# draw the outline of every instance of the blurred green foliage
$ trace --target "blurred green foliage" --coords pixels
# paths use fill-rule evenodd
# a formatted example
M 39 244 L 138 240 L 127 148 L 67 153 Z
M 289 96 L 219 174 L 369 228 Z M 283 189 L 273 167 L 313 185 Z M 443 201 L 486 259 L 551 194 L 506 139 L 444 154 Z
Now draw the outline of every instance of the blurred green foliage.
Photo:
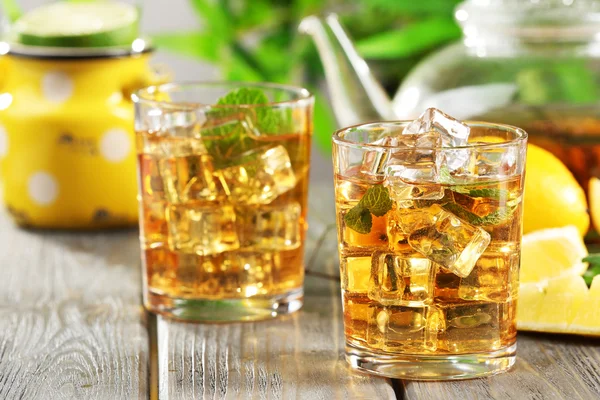
M 390 93 L 395 92 L 403 76 L 424 56 L 433 50 L 459 38 L 460 31 L 453 19 L 453 10 L 459 0 L 431 0 L 423 1 L 399 0 L 189 0 L 198 18 L 200 29 L 184 32 L 166 32 L 153 36 L 155 45 L 162 49 L 208 62 L 217 65 L 224 79 L 236 81 L 267 81 L 302 85 L 312 90 L 316 95 L 315 126 L 318 133 L 315 137 L 321 148 L 328 147 L 330 134 L 335 126 L 333 115 L 326 102 L 326 96 L 322 87 L 322 68 L 312 42 L 307 38 L 298 34 L 297 28 L 301 19 L 308 15 L 336 11 L 340 16 L 343 24 L 355 41 L 358 50 L 369 62 Z

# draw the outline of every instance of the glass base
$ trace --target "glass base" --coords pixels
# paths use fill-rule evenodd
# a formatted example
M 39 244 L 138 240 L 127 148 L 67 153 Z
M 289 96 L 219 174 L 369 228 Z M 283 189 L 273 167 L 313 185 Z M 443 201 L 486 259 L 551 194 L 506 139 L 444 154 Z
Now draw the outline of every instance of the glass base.
M 269 319 L 294 312 L 300 309 L 303 303 L 303 289 L 299 288 L 280 295 L 246 298 L 248 299 L 195 299 L 175 298 L 162 294 L 147 292 L 144 301 L 145 307 L 151 312 L 163 315 L 172 319 L 196 322 L 222 322 L 253 321 Z
M 415 354 L 395 355 L 383 354 L 366 351 L 350 345 L 346 344 L 346 359 L 351 367 L 359 371 L 391 378 L 414 380 L 456 380 L 476 378 L 493 375 L 510 369 L 516 361 L 516 343 L 509 347 L 489 353 L 477 353 L 454 355 L 419 355 Z

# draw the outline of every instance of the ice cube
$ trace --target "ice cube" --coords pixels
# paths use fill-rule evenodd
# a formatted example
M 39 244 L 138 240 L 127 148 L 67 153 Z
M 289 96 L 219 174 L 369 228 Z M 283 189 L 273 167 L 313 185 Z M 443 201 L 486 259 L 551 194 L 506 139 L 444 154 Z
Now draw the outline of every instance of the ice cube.
M 396 136 L 387 136 L 369 143 L 370 144 L 383 147 L 374 147 L 364 151 L 362 162 L 360 165 L 360 172 L 373 179 L 381 179 L 385 178 L 385 172 L 387 161 L 390 156 L 391 147 L 398 147 L 400 144 L 396 138 Z
M 165 199 L 164 186 L 163 179 L 160 173 L 159 160 L 160 160 L 159 156 L 148 154 L 138 154 L 138 160 L 139 180 L 141 199 L 148 201 L 160 201 Z
M 363 257 L 343 257 L 340 265 L 342 285 L 342 289 L 354 293 L 367 293 L 369 289 L 369 283 L 371 271 L 372 258 L 368 255 Z
M 472 175 L 473 163 L 473 154 L 472 149 L 462 148 L 464 149 L 446 149 L 440 152 L 440 157 L 438 158 L 439 168 L 446 167 L 451 174 L 460 176 L 465 175 Z
M 491 241 L 489 233 L 460 219 L 436 204 L 435 204 L 427 208 L 412 210 L 396 210 L 396 220 L 408 238 L 408 243 L 412 248 L 460 277 L 467 277 Z
M 372 261 L 369 294 L 369 298 L 383 305 L 422 306 L 431 301 L 433 293 L 434 266 L 431 261 L 414 252 L 398 253 L 375 251 L 372 256 Z
M 466 277 L 460 279 L 460 283 L 458 287 L 458 296 L 462 299 L 469 300 L 506 301 L 517 296 L 518 288 L 518 276 L 519 254 L 517 247 L 513 242 L 497 242 L 489 246 L 486 252 L 480 257 L 471 273 Z
M 295 202 L 285 204 L 271 205 L 248 208 L 244 207 L 236 210 L 237 218 L 238 235 L 241 248 L 257 250 L 290 250 L 299 247 L 301 243 L 301 207 L 299 203 Z
M 400 145 L 397 149 L 389 150 L 389 156 L 386 160 L 384 168 L 385 178 L 385 185 L 390 189 L 391 195 L 396 202 L 404 202 L 417 199 L 440 199 L 445 195 L 442 187 L 436 184 L 439 180 L 439 168 L 437 162 L 437 148 L 441 145 L 439 132 L 426 132 L 421 134 L 408 134 L 399 136 L 392 141 Z
M 441 146 L 441 135 L 436 132 L 426 132 L 419 134 L 399 134 L 382 138 L 373 143 L 384 147 L 365 151 L 361 167 L 361 172 L 374 177 L 385 178 L 391 177 L 403 179 L 408 182 L 437 182 L 438 170 L 436 162 L 436 153 L 435 149 Z
M 473 151 L 471 166 L 471 174 L 477 176 L 495 177 L 506 176 L 514 176 L 519 174 L 519 166 L 517 162 L 520 148 L 514 147 L 491 148 L 487 147 L 474 147 Z
M 362 301 L 360 296 L 355 296 L 347 292 L 343 292 L 343 307 L 344 327 L 346 334 L 347 341 L 352 342 L 358 342 L 359 345 L 366 346 L 366 335 L 369 322 L 370 310 L 369 302 Z
M 226 286 L 222 290 L 226 293 L 238 293 L 244 297 L 249 297 L 267 294 L 272 288 L 274 281 L 274 275 L 276 275 L 280 267 L 280 260 L 277 253 L 267 252 L 258 252 L 237 251 L 224 253 L 219 263 L 218 269 L 220 274 L 224 277 L 222 285 Z
M 233 207 L 229 205 L 204 205 L 193 203 L 182 205 L 170 205 L 167 210 L 167 220 L 169 228 L 169 246 L 173 249 L 185 253 L 194 253 L 200 255 L 206 255 L 233 250 L 240 248 L 235 226 L 236 218 Z
M 414 307 L 371 305 L 369 312 L 369 317 L 366 337 L 368 346 L 379 348 L 386 352 L 419 353 L 428 353 L 436 350 L 438 346 L 438 334 L 442 320 L 438 309 L 433 306 Z
M 389 188 L 390 197 L 403 208 L 408 208 L 413 204 L 413 200 L 438 200 L 443 198 L 445 193 L 444 189 L 441 185 L 424 183 L 414 184 L 408 182 L 400 178 L 392 177 L 388 177 L 383 185 Z
M 213 169 L 210 157 L 206 155 L 203 154 L 199 155 L 191 155 L 161 160 L 161 167 L 163 179 L 165 186 L 168 200 L 172 203 L 184 203 L 198 200 L 211 201 L 217 198 L 218 194 L 218 190 L 212 174 Z
M 492 177 L 496 178 L 506 176 L 513 176 L 518 175 L 523 166 L 517 161 L 523 158 L 518 155 L 520 149 L 516 147 L 493 147 L 485 146 L 492 144 L 485 142 L 470 142 L 471 147 L 467 149 L 445 150 L 442 159 L 445 164 L 455 177 Z
M 439 110 L 434 108 L 428 108 L 416 119 L 404 128 L 403 133 L 405 135 L 423 134 L 434 131 L 439 133 L 441 137 L 441 143 L 443 147 L 455 147 L 467 145 L 470 129 L 467 125 L 451 117 Z
M 145 267 L 146 277 L 150 290 L 162 292 L 172 287 L 176 278 L 177 260 L 177 255 L 164 247 L 159 247 L 157 248 L 148 248 L 142 251 L 142 262 Z
M 143 248 L 155 248 L 165 246 L 167 245 L 168 231 L 168 226 L 166 220 L 166 212 L 167 202 L 159 201 L 144 200 L 143 197 L 140 201 L 140 206 L 142 209 L 140 223 L 140 241 Z
M 404 134 L 394 139 L 394 143 L 398 143 L 398 148 L 390 150 L 390 154 L 385 165 L 385 171 L 386 177 L 392 177 L 404 179 L 405 181 L 418 183 L 423 181 L 428 182 L 437 182 L 438 171 L 436 163 L 437 153 L 436 148 L 441 147 L 441 135 L 437 132 L 425 132 L 418 134 Z
M 364 175 L 357 170 L 361 167 L 359 166 L 355 166 L 345 172 L 347 176 L 337 176 L 335 186 L 336 193 L 335 194 L 337 203 L 351 206 L 355 206 L 361 199 L 369 188 L 374 185 L 382 183 L 382 180 L 378 179 L 371 179 L 371 176 Z
M 204 271 L 207 264 L 212 265 L 211 259 L 207 257 L 194 254 L 190 254 L 179 252 L 174 252 L 177 260 L 175 275 L 176 282 L 175 286 L 180 295 L 185 295 L 204 296 L 206 292 L 205 288 L 207 281 Z
M 461 278 L 453 273 L 444 268 L 443 268 L 438 265 L 435 273 L 434 284 L 434 297 L 436 301 L 448 302 L 452 302 L 459 298 L 458 294 L 458 290 L 460 286 Z
M 236 204 L 268 204 L 280 195 L 294 188 L 297 182 L 288 153 L 283 146 L 279 145 L 274 147 L 256 149 L 246 152 L 232 162 L 232 166 L 214 172 L 220 181 L 230 201 Z
M 470 132 L 469 126 L 451 117 L 439 110 L 434 108 L 429 108 L 418 118 L 405 127 L 403 134 L 408 135 L 413 134 L 424 134 L 430 132 L 437 132 L 440 136 L 442 147 L 458 147 L 467 145 Z M 469 149 L 441 150 L 435 160 L 438 169 L 445 165 L 452 172 L 460 170 L 466 167 L 470 161 L 471 157 Z
M 487 352 L 504 347 L 510 336 L 516 335 L 516 330 L 514 324 L 514 311 L 515 307 L 513 301 L 501 302 L 484 302 L 474 301 L 439 306 L 445 316 L 445 331 L 438 336 L 439 343 L 443 344 L 444 350 L 454 353 L 468 353 Z
M 403 209 L 396 209 L 398 210 L 393 210 L 386 215 L 387 219 L 387 235 L 389 243 L 389 250 L 397 252 L 401 252 L 410 251 L 410 247 L 408 244 L 408 236 L 404 230 L 403 225 L 399 219 L 404 216 L 405 212 Z
M 188 138 L 200 138 L 200 127 L 205 122 L 206 118 L 204 111 L 199 109 L 191 109 L 189 110 L 181 110 L 165 111 L 163 110 L 160 116 L 160 131 L 161 135 L 165 135 L 173 137 Z

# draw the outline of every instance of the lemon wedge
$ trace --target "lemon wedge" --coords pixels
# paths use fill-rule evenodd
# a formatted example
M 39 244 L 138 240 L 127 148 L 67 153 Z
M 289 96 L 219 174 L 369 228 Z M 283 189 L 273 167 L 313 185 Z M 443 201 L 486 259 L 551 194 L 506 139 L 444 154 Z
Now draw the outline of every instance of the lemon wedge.
M 527 234 L 523 236 L 522 245 L 520 280 L 521 284 L 530 283 L 540 283 L 545 280 L 565 275 L 574 275 L 581 276 L 586 270 L 588 265 L 581 260 L 589 254 L 578 229 L 574 226 L 567 226 L 562 228 L 545 229 Z
M 519 330 L 588 335 L 600 335 L 600 279 L 596 276 L 589 290 L 582 277 L 574 274 L 554 278 L 541 283 L 526 283 L 520 285 L 517 315 L 517 326 Z

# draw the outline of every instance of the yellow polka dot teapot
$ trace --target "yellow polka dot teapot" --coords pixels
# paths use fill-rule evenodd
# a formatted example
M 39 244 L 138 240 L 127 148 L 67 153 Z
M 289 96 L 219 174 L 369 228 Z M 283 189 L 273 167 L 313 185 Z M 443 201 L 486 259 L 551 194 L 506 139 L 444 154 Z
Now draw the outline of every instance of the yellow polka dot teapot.
M 0 172 L 5 206 L 16 223 L 26 227 L 47 228 L 88 229 L 133 226 L 137 223 L 136 176 L 136 161 L 133 106 L 130 97 L 132 90 L 160 81 L 148 63 L 150 49 L 142 39 L 136 39 L 127 46 L 95 47 L 48 47 L 34 41 L 30 44 L 0 43 L 0 108 Z

